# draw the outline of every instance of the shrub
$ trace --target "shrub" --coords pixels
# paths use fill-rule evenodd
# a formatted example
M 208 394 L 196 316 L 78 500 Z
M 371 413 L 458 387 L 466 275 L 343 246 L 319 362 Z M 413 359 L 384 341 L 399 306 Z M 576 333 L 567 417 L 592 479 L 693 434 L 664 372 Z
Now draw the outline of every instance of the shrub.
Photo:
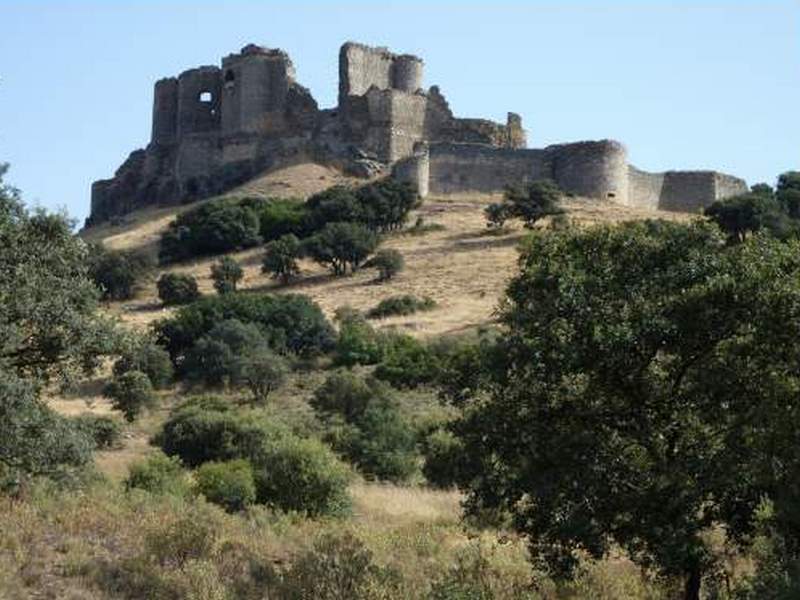
M 233 258 L 225 256 L 216 263 L 211 266 L 211 276 L 215 290 L 220 294 L 230 293 L 236 291 L 239 281 L 243 278 L 244 274 L 243 269 Z
M 308 210 L 302 201 L 289 199 L 271 199 L 262 206 L 257 209 L 260 225 L 260 233 L 263 240 L 268 242 L 289 235 L 303 237 L 308 234 L 307 224 L 308 218 Z
M 182 308 L 172 318 L 161 321 L 155 327 L 159 342 L 166 347 L 175 362 L 180 362 L 195 342 L 208 333 L 218 323 L 227 319 L 237 319 L 243 322 L 256 324 L 266 337 L 271 347 L 290 351 L 303 356 L 311 356 L 328 351 L 333 348 L 335 341 L 335 332 L 318 306 L 307 297 L 299 295 L 237 294 L 203 298 L 189 306 Z
M 412 184 L 391 178 L 385 178 L 362 186 L 355 191 L 357 201 L 362 206 L 365 219 L 364 224 L 373 229 L 384 232 L 399 229 L 404 225 L 411 210 L 418 203 L 419 199 L 416 188 Z
M 431 310 L 436 307 L 436 302 L 432 299 L 428 297 L 421 298 L 411 295 L 402 295 L 387 298 L 383 300 L 375 307 L 367 312 L 368 318 L 384 318 L 392 316 L 396 316 L 409 315 L 419 311 Z
M 155 452 L 143 460 L 131 465 L 125 484 L 126 489 L 141 489 L 151 493 L 181 496 L 185 496 L 189 491 L 189 486 L 186 475 L 178 458 L 166 456 L 160 452 Z
M 387 281 L 391 279 L 404 269 L 404 260 L 402 255 L 399 251 L 392 249 L 385 249 L 377 252 L 375 256 L 370 259 L 364 264 L 364 268 L 373 268 L 377 269 L 379 274 L 378 281 Z
M 317 411 L 327 416 L 336 415 L 341 416 L 347 423 L 354 423 L 363 415 L 371 402 L 388 399 L 389 391 L 386 386 L 379 381 L 371 378 L 366 380 L 348 371 L 337 371 L 327 377 L 325 381 L 315 392 L 310 401 L 311 406 Z
M 154 407 L 157 401 L 152 385 L 147 375 L 139 371 L 132 370 L 114 378 L 104 387 L 104 395 L 111 399 L 113 408 L 122 412 L 127 421 L 132 422 L 145 409 Z
M 157 281 L 158 296 L 164 305 L 178 305 L 191 303 L 200 297 L 200 294 L 196 280 L 193 276 L 187 274 L 165 273 Z
M 221 199 L 203 204 L 178 216 L 162 235 L 160 242 L 159 259 L 164 263 L 204 255 L 224 253 L 257 245 L 261 240 L 259 235 L 260 225 L 256 211 L 239 200 Z
M 92 280 L 102 291 L 102 298 L 109 300 L 127 300 L 133 296 L 140 281 L 153 267 L 152 262 L 146 254 L 139 252 L 130 252 L 108 249 L 100 244 L 91 244 L 89 258 L 89 276 Z
M 439 428 L 428 434 L 422 444 L 422 451 L 424 459 L 423 473 L 428 482 L 435 487 L 448 488 L 455 486 L 459 481 L 459 476 L 464 449 L 463 444 L 460 439 L 447 430 Z
M 78 430 L 84 434 L 93 441 L 95 449 L 101 450 L 110 449 L 118 446 L 121 440 L 122 426 L 120 422 L 116 419 L 108 416 L 89 413 L 84 413 L 74 418 L 73 421 Z
M 358 364 L 370 365 L 378 363 L 383 355 L 383 344 L 385 336 L 381 333 L 375 331 L 372 327 L 360 313 L 348 307 L 337 310 L 336 319 L 339 324 L 339 333 L 335 351 L 334 361 L 336 365 L 351 366 Z
M 349 428 L 337 444 L 336 449 L 342 452 L 363 474 L 398 483 L 406 481 L 417 471 L 416 433 L 402 417 L 395 406 L 388 399 L 372 400 L 354 422 L 355 427 Z
M 289 433 L 276 424 L 255 416 L 236 414 L 224 400 L 211 396 L 204 396 L 189 402 L 177 408 L 166 421 L 153 441 L 168 455 L 179 457 L 186 466 L 195 467 L 210 461 L 226 461 L 238 458 L 249 458 L 265 440 L 285 435 Z
M 285 284 L 298 275 L 300 271 L 297 261 L 302 255 L 302 245 L 296 236 L 292 234 L 287 234 L 267 244 L 265 248 L 265 252 L 262 264 L 262 272 L 270 275 Z
M 348 269 L 352 272 L 356 271 L 359 267 L 376 248 L 379 241 L 378 236 L 365 226 L 357 223 L 341 222 L 327 223 L 317 234 L 305 240 L 304 246 L 305 252 L 318 263 L 329 268 L 335 275 L 340 276 L 346 274 Z
M 310 598 L 321 600 L 340 600 L 345 599 L 378 600 L 404 597 L 398 588 L 399 580 L 397 574 L 375 563 L 371 552 L 363 542 L 347 531 L 340 535 L 326 534 L 314 543 L 313 548 L 297 559 L 286 573 L 283 580 L 283 596 L 290 600 L 304 600 Z
M 256 402 L 264 403 L 270 394 L 279 388 L 285 380 L 288 370 L 288 366 L 284 358 L 272 351 L 266 346 L 252 348 L 241 357 L 241 380 L 250 390 Z
M 408 335 L 394 335 L 384 349 L 384 357 L 376 369 L 375 376 L 398 388 L 413 388 L 418 386 L 435 382 L 440 371 L 440 358 L 427 346 Z
M 140 338 L 123 350 L 120 357 L 113 366 L 113 372 L 115 376 L 119 376 L 129 371 L 140 371 L 146 374 L 155 388 L 162 388 L 168 385 L 172 379 L 174 370 L 168 353 L 160 346 L 144 338 Z
M 357 198 L 352 188 L 345 186 L 338 185 L 326 189 L 308 198 L 305 205 L 307 210 L 306 231 L 315 232 L 320 230 L 330 223 L 358 223 L 364 225 L 370 220 L 367 213 L 368 209 Z
M 221 506 L 231 513 L 242 510 L 254 502 L 256 498 L 256 493 L 252 467 L 246 460 L 239 459 L 226 462 L 212 462 L 206 463 L 199 467 L 195 474 L 196 480 L 196 489 L 209 501 Z
M 351 503 L 347 490 L 350 478 L 350 471 L 332 452 L 329 448 L 316 439 L 303 439 L 291 434 L 266 441 L 251 458 L 254 469 L 258 501 L 281 510 L 303 512 L 312 517 L 328 515 L 341 516 L 349 511 Z
M 259 327 L 252 323 L 243 323 L 236 319 L 229 319 L 216 324 L 209 333 L 198 340 L 187 354 L 181 370 L 184 375 L 191 381 L 213 387 L 232 385 L 239 385 L 243 380 L 243 357 L 245 353 L 267 346 L 268 342 Z
M 549 180 L 541 180 L 530 183 L 527 187 L 517 186 L 510 186 L 506 188 L 504 200 L 508 207 L 509 215 L 522 219 L 526 228 L 532 228 L 537 221 L 547 216 L 559 214 L 563 212 L 559 205 L 562 196 L 562 192 L 555 183 Z
M 498 229 L 502 229 L 506 221 L 510 216 L 509 205 L 505 203 L 493 203 L 484 208 L 484 213 L 487 223 L 487 227 Z

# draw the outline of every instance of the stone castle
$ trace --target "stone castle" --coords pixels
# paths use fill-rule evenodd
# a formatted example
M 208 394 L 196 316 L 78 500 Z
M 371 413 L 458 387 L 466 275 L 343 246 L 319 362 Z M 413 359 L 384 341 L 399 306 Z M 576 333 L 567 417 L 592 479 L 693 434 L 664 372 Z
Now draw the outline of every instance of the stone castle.
M 296 82 L 293 64 L 285 51 L 250 45 L 222 59 L 221 66 L 203 66 L 155 82 L 151 141 L 145 149 L 133 151 L 112 178 L 92 184 L 91 225 L 145 206 L 174 204 L 219 194 L 273 168 L 311 161 L 335 166 L 352 175 L 368 177 L 385 173 L 415 183 L 421 195 L 501 191 L 505 185 L 549 178 L 569 193 L 594 198 L 611 199 L 617 203 L 693 212 L 719 199 L 748 190 L 744 180 L 712 171 L 672 171 L 649 174 L 630 165 L 624 145 L 608 140 L 553 145 L 542 149 L 529 149 L 520 116 L 509 112 L 506 124 L 480 119 L 455 117 L 438 86 L 423 90 L 423 61 L 418 57 L 348 42 L 340 48 L 338 107 L 321 110 L 307 88 Z

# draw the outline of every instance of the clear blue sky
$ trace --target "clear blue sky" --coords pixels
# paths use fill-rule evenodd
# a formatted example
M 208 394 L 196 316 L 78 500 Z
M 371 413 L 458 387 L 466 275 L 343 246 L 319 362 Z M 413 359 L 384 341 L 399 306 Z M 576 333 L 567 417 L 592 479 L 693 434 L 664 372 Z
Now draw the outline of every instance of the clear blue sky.
M 299 81 L 309 87 L 322 107 L 334 105 L 337 91 L 337 55 L 341 42 L 353 40 L 420 55 L 426 60 L 425 85 L 439 84 L 457 115 L 504 119 L 508 110 L 522 114 L 532 147 L 584 139 L 615 138 L 627 144 L 632 163 L 647 170 L 714 168 L 745 177 L 749 182 L 772 181 L 779 172 L 800 168 L 800 3 L 796 1 L 639 2 L 465 2 L 177 2 L 0 2 L 0 161 L 12 163 L 8 180 L 22 189 L 27 201 L 50 208 L 66 207 L 72 216 L 83 219 L 88 211 L 90 182 L 111 176 L 130 151 L 149 142 L 153 81 L 197 65 L 210 64 L 250 42 L 288 50 L 295 64 Z

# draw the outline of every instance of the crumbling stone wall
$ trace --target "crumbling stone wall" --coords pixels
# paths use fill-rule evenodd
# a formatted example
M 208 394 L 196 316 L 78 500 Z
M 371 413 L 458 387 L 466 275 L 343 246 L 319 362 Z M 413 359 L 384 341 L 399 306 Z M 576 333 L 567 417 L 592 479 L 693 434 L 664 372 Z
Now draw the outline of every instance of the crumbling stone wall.
M 520 115 L 509 112 L 505 123 L 455 116 L 438 86 L 423 90 L 424 63 L 419 57 L 349 42 L 342 46 L 339 56 L 339 106 L 321 111 L 309 90 L 296 82 L 292 61 L 284 51 L 249 45 L 223 58 L 220 66 L 202 66 L 155 82 L 151 139 L 147 148 L 132 152 L 112 178 L 93 183 L 90 225 L 147 205 L 175 203 L 221 193 L 268 169 L 308 160 L 330 163 L 359 176 L 371 176 L 392 171 L 396 177 L 415 182 L 421 193 L 496 192 L 509 183 L 521 183 L 547 177 L 553 179 L 565 190 L 580 195 L 674 210 L 690 210 L 747 189 L 743 180 L 713 172 L 670 172 L 652 175 L 629 166 L 623 145 L 609 140 L 552 146 L 530 151 Z

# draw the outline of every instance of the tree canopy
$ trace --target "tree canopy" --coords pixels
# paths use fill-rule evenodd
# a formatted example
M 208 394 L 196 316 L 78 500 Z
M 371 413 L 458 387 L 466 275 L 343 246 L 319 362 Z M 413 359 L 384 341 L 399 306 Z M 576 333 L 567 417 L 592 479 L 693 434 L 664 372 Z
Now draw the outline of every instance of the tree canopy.
M 795 480 L 800 468 L 797 438 L 800 419 L 796 398 L 800 377 L 800 245 L 759 234 L 738 245 L 726 245 L 713 225 L 642 222 L 535 234 L 522 253 L 520 274 L 511 282 L 500 316 L 506 332 L 484 393 L 461 401 L 465 414 L 456 426 L 471 461 L 463 476 L 470 510 L 499 509 L 509 512 L 517 529 L 529 535 L 533 557 L 563 576 L 573 571 L 581 550 L 600 558 L 616 543 L 641 565 L 684 577 L 686 599 L 698 599 L 702 577 L 712 562 L 707 532 L 721 525 L 733 542 L 746 543 L 765 498 L 774 502 L 784 531 L 798 533 L 800 522 L 788 508 L 797 504 Z

